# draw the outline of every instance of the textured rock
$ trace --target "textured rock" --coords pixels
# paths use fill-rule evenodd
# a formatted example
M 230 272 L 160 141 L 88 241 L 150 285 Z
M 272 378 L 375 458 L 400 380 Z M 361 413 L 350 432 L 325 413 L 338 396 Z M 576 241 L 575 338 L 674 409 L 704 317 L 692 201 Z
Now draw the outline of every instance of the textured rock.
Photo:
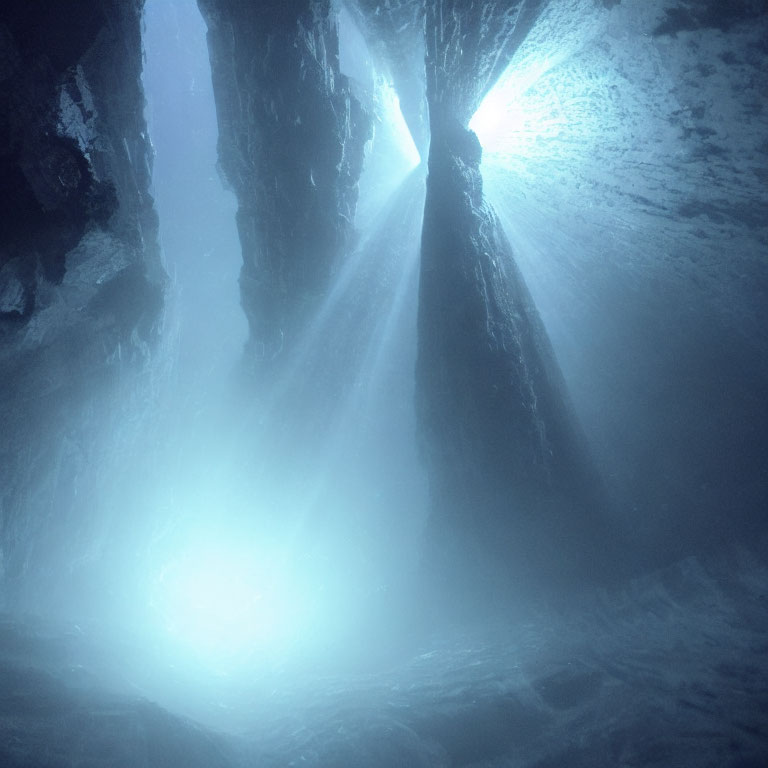
M 427 546 L 439 562 L 438 571 L 453 573 L 458 582 L 492 574 L 538 576 L 546 582 L 598 565 L 585 563 L 592 551 L 587 542 L 600 536 L 598 482 L 566 398 L 566 390 L 546 334 L 495 213 L 484 199 L 480 166 L 482 150 L 476 136 L 465 127 L 484 92 L 534 18 L 534 5 L 522 4 L 519 17 L 491 4 L 481 10 L 428 4 L 427 29 L 437 28 L 434 35 L 427 34 L 427 81 L 432 135 L 422 245 L 417 376 L 418 413 L 431 487 L 432 519 Z M 514 26 L 512 17 L 521 19 L 522 29 Z
M 362 170 L 365 143 L 370 133 L 369 119 L 338 69 L 338 35 L 329 0 L 299 0 L 289 3 L 254 3 L 231 0 L 200 0 L 199 4 L 209 27 L 209 42 L 220 132 L 220 161 L 223 169 L 239 200 L 238 225 L 243 251 L 241 294 L 251 331 L 250 350 L 262 368 L 294 345 L 304 325 L 311 316 L 352 241 L 358 179 Z
M 535 571 L 546 580 L 574 573 L 580 559 L 587 555 L 586 542 L 600 536 L 598 483 L 570 409 L 561 375 L 545 332 L 496 215 L 483 198 L 479 167 L 481 152 L 476 136 L 456 123 L 432 134 L 422 247 L 417 376 L 417 401 L 424 452 L 430 476 L 432 515 L 428 549 L 462 580 L 483 571 L 529 576 Z
M 5 3 L 0 23 L 0 198 L 4 210 L 0 227 L 0 376 L 4 382 L 0 399 L 0 511 L 6 576 L 20 578 L 29 564 L 30 550 L 42 531 L 55 540 L 63 527 L 88 513 L 86 500 L 74 501 L 76 478 L 65 475 L 87 455 L 88 402 L 120 369 L 145 358 L 162 304 L 162 278 L 157 241 L 157 221 L 149 191 L 151 154 L 142 113 L 140 20 L 142 2 L 89 3 L 73 10 L 62 4 Z

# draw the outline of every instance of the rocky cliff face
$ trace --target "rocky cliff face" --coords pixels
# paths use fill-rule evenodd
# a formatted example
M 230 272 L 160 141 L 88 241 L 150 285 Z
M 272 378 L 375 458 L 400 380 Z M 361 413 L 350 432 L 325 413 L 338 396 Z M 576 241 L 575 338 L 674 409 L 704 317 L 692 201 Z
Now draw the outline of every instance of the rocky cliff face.
M 370 134 L 370 120 L 339 70 L 337 27 L 329 0 L 255 3 L 232 0 L 200 0 L 199 4 L 209 27 L 209 44 L 220 131 L 220 161 L 223 169 L 239 200 L 238 224 L 243 252 L 241 283 L 242 302 L 250 323 L 250 353 L 258 368 L 268 369 L 284 350 L 292 349 L 352 243 L 358 180 L 363 167 L 364 146 Z
M 488 4 L 481 9 L 459 3 L 428 3 L 426 50 L 427 93 L 430 107 L 431 142 L 422 246 L 417 383 L 420 425 L 432 492 L 431 548 L 441 547 L 446 572 L 527 575 L 534 572 L 558 579 L 577 573 L 587 556 L 587 541 L 600 533 L 598 481 L 567 401 L 566 390 L 546 334 L 495 212 L 484 199 L 480 166 L 482 150 L 476 135 L 465 127 L 490 84 L 494 82 L 535 19 L 539 3 L 519 3 L 514 9 Z
M 416 372 L 421 438 L 430 478 L 432 515 L 426 548 L 437 560 L 437 569 L 456 574 L 464 582 L 480 575 L 527 577 L 534 573 L 557 580 L 580 572 L 589 551 L 588 541 L 601 537 L 599 484 L 568 402 L 565 386 L 546 334 L 495 212 L 483 198 L 480 170 L 481 149 L 476 136 L 458 123 L 433 125 L 423 233 L 419 309 L 419 352 Z
M 499 76 L 535 19 L 541 3 L 407 3 L 378 6 L 365 2 L 352 9 L 405 95 L 403 111 L 418 137 L 427 130 L 423 108 L 425 60 L 431 134 L 428 189 L 422 250 L 418 379 L 421 427 L 433 489 L 434 530 L 429 538 L 440 538 L 441 527 L 460 539 L 471 533 L 473 551 L 465 565 L 492 548 L 499 561 L 520 560 L 524 551 L 539 565 L 576 531 L 574 507 L 594 506 L 592 478 L 564 398 L 564 389 L 545 334 L 494 213 L 483 200 L 478 140 L 464 129 L 483 96 Z M 200 4 L 207 21 L 219 117 L 221 163 L 239 199 L 238 221 L 244 257 L 240 288 L 251 329 L 251 355 L 257 366 L 270 370 L 304 339 L 309 319 L 316 315 L 334 271 L 351 250 L 357 179 L 361 172 L 369 119 L 339 71 L 336 20 L 329 2 L 306 2 L 283 6 L 204 0 Z M 280 422 L 284 426 L 308 398 L 304 392 L 281 403 Z M 305 357 L 295 377 L 319 383 Z M 317 423 L 318 414 L 302 412 L 301 420 Z M 313 399 L 313 410 L 323 410 L 323 402 Z M 342 326 L 331 333 L 350 336 Z M 289 447 L 295 461 L 300 447 Z M 346 367 L 339 357 L 337 376 Z M 328 338 L 316 340 L 325 350 Z M 560 531 L 558 520 L 570 520 Z
M 85 494 L 76 499 L 78 478 L 92 459 L 81 432 L 93 426 L 93 399 L 118 374 L 141 364 L 151 345 L 162 304 L 162 277 L 157 240 L 157 222 L 149 192 L 151 153 L 143 117 L 140 21 L 142 2 L 95 2 L 79 6 L 76 14 L 66 4 L 5 3 L 0 20 L 0 190 L 3 212 L 0 228 L 0 484 L 0 516 L 3 525 L 0 543 L 0 571 L 9 579 L 20 578 L 32 561 L 35 540 L 52 540 L 88 512 Z

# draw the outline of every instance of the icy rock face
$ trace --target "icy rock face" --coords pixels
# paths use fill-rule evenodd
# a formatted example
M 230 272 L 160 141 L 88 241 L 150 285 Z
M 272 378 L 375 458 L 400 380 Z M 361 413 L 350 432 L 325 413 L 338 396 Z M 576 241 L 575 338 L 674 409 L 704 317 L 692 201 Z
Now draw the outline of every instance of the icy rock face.
M 242 302 L 250 323 L 252 357 L 266 366 L 294 343 L 352 240 L 358 181 L 362 169 L 365 143 L 370 135 L 370 120 L 339 71 L 337 31 L 329 0 L 254 3 L 231 0 L 200 0 L 199 4 L 209 28 L 209 42 L 220 132 L 219 144 L 221 165 L 240 202 L 237 217 L 243 253 L 241 280 Z
M 21 576 L 32 540 L 43 527 L 53 536 L 67 516 L 73 481 L 60 470 L 70 462 L 78 431 L 84 427 L 82 403 L 117 370 L 116 361 L 143 360 L 162 304 L 162 279 L 157 242 L 157 224 L 149 189 L 151 154 L 142 113 L 140 1 L 79 4 L 76 10 L 63 4 L 39 5 L 12 1 L 4 3 L 0 31 L 0 184 L 3 212 L 0 228 L 0 408 L 0 509 L 7 576 Z
M 586 553 L 586 541 L 597 534 L 598 484 L 567 400 L 564 385 L 547 337 L 497 217 L 484 198 L 480 166 L 482 151 L 476 135 L 465 127 L 485 89 L 524 31 L 504 22 L 509 17 L 491 4 L 481 11 L 433 4 L 427 8 L 427 78 L 431 125 L 431 141 L 422 248 L 417 376 L 418 411 L 430 480 L 433 512 L 430 545 L 438 561 L 461 578 L 479 570 L 518 576 L 536 573 L 556 580 L 575 572 Z M 527 27 L 533 18 L 533 7 L 523 3 L 518 17 Z M 498 25 L 490 23 L 501 12 Z
M 550 3 L 517 53 L 497 104 L 513 113 L 509 133 L 485 144 L 482 168 L 485 193 L 505 225 L 520 267 L 548 331 L 578 413 L 627 532 L 655 558 L 670 560 L 698 546 L 717 546 L 722 539 L 736 536 L 755 542 L 762 534 L 768 497 L 765 463 L 768 416 L 764 394 L 768 380 L 768 157 L 766 104 L 768 19 L 765 3 L 661 0 L 597 4 L 589 0 Z

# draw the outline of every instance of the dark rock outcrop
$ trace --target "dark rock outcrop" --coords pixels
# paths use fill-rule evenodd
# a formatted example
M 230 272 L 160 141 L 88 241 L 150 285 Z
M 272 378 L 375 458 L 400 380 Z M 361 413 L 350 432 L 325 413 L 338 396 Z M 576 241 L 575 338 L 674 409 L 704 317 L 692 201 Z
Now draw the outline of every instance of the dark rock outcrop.
M 0 26 L 0 197 L 4 209 L 0 226 L 0 489 L 0 574 L 20 578 L 30 565 L 32 542 L 42 534 L 53 539 L 80 514 L 88 514 L 86 499 L 75 500 L 77 479 L 66 474 L 87 459 L 88 447 L 77 438 L 87 426 L 90 400 L 118 373 L 147 358 L 162 305 L 163 276 L 157 241 L 157 219 L 149 191 L 151 155 L 142 109 L 140 20 L 142 1 L 80 3 L 75 14 L 68 4 L 42 4 L 11 0 L 3 5 Z
M 362 170 L 365 143 L 370 133 L 370 120 L 339 71 L 337 30 L 330 0 L 302 0 L 256 3 L 234 0 L 199 0 L 199 4 L 209 28 L 209 44 L 220 131 L 219 145 L 221 165 L 240 202 L 237 217 L 243 253 L 241 280 L 242 302 L 250 323 L 252 357 L 262 369 L 295 344 L 303 326 L 311 316 L 352 241 L 358 179 Z
M 474 580 L 487 587 L 495 578 L 534 576 L 544 582 L 557 582 L 594 569 L 590 543 L 599 535 L 600 486 L 567 400 L 565 387 L 546 334 L 494 211 L 484 199 L 480 169 L 482 150 L 476 135 L 464 127 L 501 65 L 493 54 L 509 55 L 527 28 L 514 27 L 513 18 L 490 4 L 481 15 L 457 3 L 449 14 L 443 4 L 429 4 L 427 13 L 427 55 L 427 82 L 430 107 L 431 141 L 422 248 L 417 376 L 418 414 L 431 488 L 432 519 L 427 544 L 441 580 L 451 580 L 451 589 Z M 531 24 L 534 4 L 520 4 L 519 24 Z M 501 14 L 498 25 L 491 24 L 494 13 Z

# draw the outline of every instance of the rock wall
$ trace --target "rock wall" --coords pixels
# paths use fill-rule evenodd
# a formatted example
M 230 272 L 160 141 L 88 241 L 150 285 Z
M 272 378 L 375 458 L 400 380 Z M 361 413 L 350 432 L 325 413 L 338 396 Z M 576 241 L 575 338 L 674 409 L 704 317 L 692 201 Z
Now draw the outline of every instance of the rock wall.
M 476 566 L 488 556 L 507 574 L 551 566 L 561 576 L 577 571 L 600 532 L 600 492 L 545 332 L 497 218 L 483 194 L 480 146 L 466 123 L 525 38 L 539 52 L 560 52 L 540 68 L 556 82 L 557 66 L 573 67 L 563 76 L 576 134 L 534 135 L 534 154 L 509 165 L 519 177 L 499 213 L 528 222 L 530 259 L 553 257 L 549 319 L 587 329 L 570 348 L 571 370 L 591 425 L 605 421 L 602 455 L 619 453 L 617 495 L 632 500 L 626 518 L 659 516 L 666 531 L 691 530 L 705 504 L 710 543 L 741 519 L 744 537 L 760 529 L 765 497 L 764 206 L 765 151 L 761 75 L 765 68 L 764 2 L 739 2 L 724 10 L 712 0 L 649 3 L 434 0 L 358 0 L 350 9 L 397 83 L 405 116 L 422 151 L 431 142 L 422 252 L 417 386 L 424 454 L 433 480 L 433 523 L 428 536 L 447 562 L 458 552 Z M 109 386 L 147 360 L 161 311 L 163 278 L 149 187 L 151 152 L 144 125 L 141 86 L 141 1 L 37 5 L 14 0 L 5 3 L 0 23 L 0 191 L 4 212 L 0 225 L 0 568 L 8 584 L 45 563 L 62 531 L 80 531 L 80 545 L 91 546 L 80 525 L 94 507 L 85 477 L 99 462 L 97 445 L 85 435 L 110 409 Z M 288 366 L 302 383 L 274 409 L 276 423 L 286 417 L 320 433 L 329 396 L 340 400 L 349 361 L 365 341 L 346 305 L 335 305 L 334 326 L 315 322 L 340 269 L 355 248 L 354 215 L 371 118 L 339 68 L 335 5 L 329 0 L 198 0 L 208 26 L 219 122 L 221 167 L 238 196 L 243 260 L 240 291 L 250 325 L 249 363 L 261 373 L 277 374 L 287 351 L 312 342 L 312 370 L 299 349 Z M 611 17 L 595 43 L 577 23 L 596 9 Z M 611 246 L 615 280 L 605 288 L 603 250 Z M 652 116 L 638 93 L 660 95 Z M 600 132 L 588 136 L 589 120 L 599 112 Z M 294 459 L 295 434 L 285 439 L 285 455 Z M 691 509 L 683 522 L 669 504 Z M 671 193 L 681 177 L 685 202 Z M 639 289 L 626 277 L 643 271 Z M 650 547 L 659 528 L 648 525 Z
M 86 435 L 94 426 L 94 402 L 119 375 L 138 368 L 149 353 L 162 307 L 163 276 L 157 241 L 157 222 L 149 192 L 151 153 L 144 122 L 141 71 L 140 0 L 81 3 L 76 12 L 67 4 L 42 4 L 8 0 L 0 17 L 0 195 L 3 211 L 0 227 L 0 380 L 0 576 L 5 575 L 8 596 L 28 571 L 47 567 L 45 544 L 77 530 L 78 522 L 93 512 L 78 482 L 97 458 Z
M 484 93 L 535 17 L 532 5 L 521 3 L 514 11 L 488 4 L 481 11 L 470 4 L 427 3 L 427 92 L 430 108 L 431 142 L 422 246 L 417 377 L 417 397 L 422 442 L 430 478 L 433 514 L 427 543 L 440 579 L 466 583 L 535 576 L 545 582 L 556 582 L 598 569 L 592 542 L 602 533 L 599 483 L 567 400 L 566 390 L 546 334 L 495 213 L 484 199 L 480 166 L 482 151 L 477 137 L 465 127 Z
M 338 35 L 330 0 L 297 0 L 289 3 L 228 0 L 198 0 L 206 20 L 220 132 L 219 145 L 221 166 L 239 201 L 237 218 L 243 252 L 241 287 L 242 303 L 249 320 L 251 360 L 265 370 L 287 349 L 291 349 L 329 286 L 329 281 L 352 243 L 358 179 L 362 170 L 365 143 L 370 135 L 370 120 L 339 71 Z
M 762 536 L 768 499 L 766 461 L 768 362 L 768 184 L 768 112 L 766 108 L 768 8 L 764 3 L 719 3 L 712 0 L 624 0 L 602 6 L 589 0 L 549 4 L 515 56 L 513 74 L 499 85 L 497 105 L 514 104 L 508 134 L 488 135 L 483 157 L 484 190 L 506 227 L 520 267 L 551 338 L 574 403 L 615 504 L 616 515 L 634 546 L 659 565 L 735 538 L 755 544 Z

